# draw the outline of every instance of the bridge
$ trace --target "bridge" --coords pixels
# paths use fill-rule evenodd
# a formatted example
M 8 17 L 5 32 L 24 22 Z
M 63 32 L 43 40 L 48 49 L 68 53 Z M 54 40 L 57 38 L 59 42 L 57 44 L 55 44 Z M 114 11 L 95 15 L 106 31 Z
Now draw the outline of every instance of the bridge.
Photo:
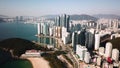
M 101 43 L 106 41 L 110 40 L 109 36 L 108 38 L 103 39 L 102 38 Z
M 39 39 L 40 37 L 45 38 L 51 38 L 55 39 L 57 44 L 58 44 L 58 40 L 60 39 L 53 36 L 49 36 L 39 35 L 34 35 L 37 36 Z M 35 42 L 37 41 L 31 41 L 34 43 L 40 45 L 49 45 L 45 43 Z
M 50 36 L 38 35 L 34 35 L 36 36 L 40 38 L 40 37 L 51 38 L 56 38 L 54 36 Z
M 52 46 L 50 45 L 54 46 L 54 44 L 50 44 L 52 45 L 48 44 L 42 43 L 34 41 L 31 41 L 34 43 L 38 45 L 45 46 L 49 45 Z
M 106 41 L 110 40 L 111 36 L 112 35 L 107 34 L 107 35 L 101 37 L 100 40 L 101 38 L 101 43 L 105 42 Z

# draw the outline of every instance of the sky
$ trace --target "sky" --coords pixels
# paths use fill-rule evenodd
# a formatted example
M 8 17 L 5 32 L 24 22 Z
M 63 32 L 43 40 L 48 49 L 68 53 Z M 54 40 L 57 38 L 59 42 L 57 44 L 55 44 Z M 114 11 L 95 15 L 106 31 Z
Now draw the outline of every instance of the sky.
M 68 14 L 87 14 L 91 15 L 98 14 L 113 14 L 120 15 L 120 0 L 0 0 L 0 15 L 15 16 L 39 16 L 48 15 L 65 14 L 63 13 Z

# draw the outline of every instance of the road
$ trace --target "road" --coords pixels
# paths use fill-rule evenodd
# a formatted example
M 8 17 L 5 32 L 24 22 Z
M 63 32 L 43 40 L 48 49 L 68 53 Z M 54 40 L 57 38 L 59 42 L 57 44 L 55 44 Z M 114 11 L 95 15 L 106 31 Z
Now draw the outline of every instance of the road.
M 68 58 L 70 58 L 74 65 L 73 64 L 73 68 L 79 68 L 79 62 L 77 58 L 75 56 L 73 52 L 73 48 L 72 50 L 69 46 L 71 45 L 65 45 L 60 38 L 56 38 L 52 36 L 40 36 L 43 37 L 48 37 L 53 38 L 57 40 L 57 42 L 56 42 L 58 46 L 61 46 L 61 50 L 64 51 L 68 51 L 68 55 L 67 53 Z M 40 37 L 39 35 L 38 37 Z
M 73 67 L 75 68 L 79 68 L 79 62 L 77 58 L 75 56 L 73 52 L 73 48 L 72 50 L 69 46 L 71 45 L 64 45 L 64 44 L 61 39 L 58 39 L 58 44 L 62 46 L 62 50 L 67 51 L 68 51 L 68 55 L 67 53 L 68 58 L 70 58 L 74 65 Z
M 67 45 L 67 50 L 69 50 L 69 58 L 70 56 L 72 60 L 73 58 L 74 68 L 79 68 L 79 62 L 74 53 L 72 49 L 68 46 Z

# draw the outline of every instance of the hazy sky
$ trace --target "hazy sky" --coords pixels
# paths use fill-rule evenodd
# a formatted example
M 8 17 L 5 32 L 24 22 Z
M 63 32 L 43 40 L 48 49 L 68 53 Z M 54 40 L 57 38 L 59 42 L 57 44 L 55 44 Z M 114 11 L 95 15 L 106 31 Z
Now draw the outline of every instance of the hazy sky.
M 23 15 L 27 16 L 25 15 L 32 16 L 39 16 L 51 14 L 64 14 L 62 13 L 71 14 L 91 14 L 89 15 L 98 14 L 114 14 L 118 15 L 116 14 L 120 15 L 120 0 L 0 0 L 0 15 L 5 15 L 12 16 Z

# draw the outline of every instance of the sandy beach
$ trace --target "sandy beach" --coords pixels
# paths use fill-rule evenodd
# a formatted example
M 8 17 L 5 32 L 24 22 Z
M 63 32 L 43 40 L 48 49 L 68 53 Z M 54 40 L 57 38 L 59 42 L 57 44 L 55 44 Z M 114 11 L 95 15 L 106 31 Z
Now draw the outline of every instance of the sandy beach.
M 50 68 L 49 63 L 49 62 L 45 60 L 45 59 L 41 57 L 42 58 L 28 58 L 26 59 L 30 60 L 33 65 L 33 68 Z

